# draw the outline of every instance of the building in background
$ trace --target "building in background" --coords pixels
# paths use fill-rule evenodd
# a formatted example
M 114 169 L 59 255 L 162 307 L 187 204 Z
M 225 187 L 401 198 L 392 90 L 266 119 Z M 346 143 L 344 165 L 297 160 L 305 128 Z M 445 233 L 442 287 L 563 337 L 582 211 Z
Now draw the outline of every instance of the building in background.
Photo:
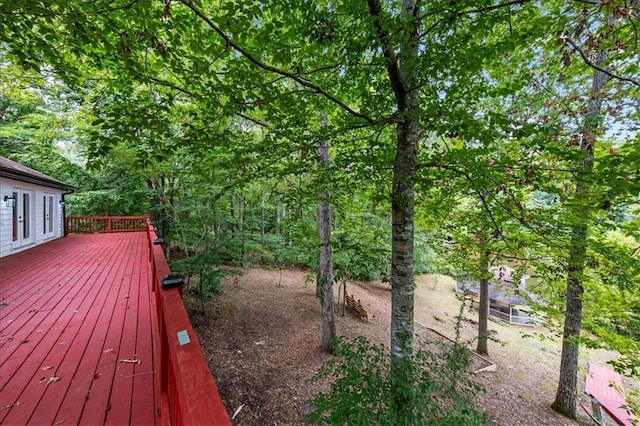
M 64 235 L 64 195 L 72 191 L 73 187 L 37 171 L 0 156 L 0 257 L 4 257 L 19 251 L 47 242 Z

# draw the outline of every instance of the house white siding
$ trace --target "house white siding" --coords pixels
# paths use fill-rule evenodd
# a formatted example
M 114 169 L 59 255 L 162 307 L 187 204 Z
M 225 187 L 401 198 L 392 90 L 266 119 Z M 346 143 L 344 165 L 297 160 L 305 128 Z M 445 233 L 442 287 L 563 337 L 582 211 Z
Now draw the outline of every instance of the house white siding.
M 63 236 L 63 215 L 61 202 L 64 191 L 59 189 L 2 177 L 0 177 L 0 258 L 46 242 L 59 237 Z M 14 210 L 19 207 L 8 207 L 4 197 L 13 198 L 15 194 L 19 197 L 16 203 L 20 208 L 21 214 L 18 221 L 17 209 L 14 217 Z

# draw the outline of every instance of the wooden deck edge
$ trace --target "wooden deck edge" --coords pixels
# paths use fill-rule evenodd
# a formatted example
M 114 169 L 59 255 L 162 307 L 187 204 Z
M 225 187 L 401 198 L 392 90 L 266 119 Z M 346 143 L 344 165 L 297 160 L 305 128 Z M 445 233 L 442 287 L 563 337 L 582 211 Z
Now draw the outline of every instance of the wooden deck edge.
M 232 425 L 231 420 L 221 398 L 202 350 L 183 303 L 180 288 L 161 289 L 161 276 L 171 273 L 161 246 L 153 244 L 157 237 L 155 230 L 147 217 L 147 232 L 149 244 L 152 273 L 152 290 L 154 294 L 159 332 L 159 347 L 161 376 L 160 381 L 160 389 L 162 400 L 167 402 L 166 412 L 172 425 Z

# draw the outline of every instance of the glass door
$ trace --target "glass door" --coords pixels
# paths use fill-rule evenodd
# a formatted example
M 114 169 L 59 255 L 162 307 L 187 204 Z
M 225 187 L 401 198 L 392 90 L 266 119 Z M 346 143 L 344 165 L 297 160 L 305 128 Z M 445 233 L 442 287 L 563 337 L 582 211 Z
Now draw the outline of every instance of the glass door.
M 55 215 L 54 206 L 54 195 L 45 194 L 42 198 L 42 213 L 43 233 L 45 238 L 53 236 L 54 232 Z
M 13 208 L 12 221 L 12 248 L 16 249 L 33 243 L 35 239 L 35 228 L 33 218 L 33 211 L 35 206 L 33 204 L 33 192 L 25 190 L 14 188 L 13 197 L 17 200 Z

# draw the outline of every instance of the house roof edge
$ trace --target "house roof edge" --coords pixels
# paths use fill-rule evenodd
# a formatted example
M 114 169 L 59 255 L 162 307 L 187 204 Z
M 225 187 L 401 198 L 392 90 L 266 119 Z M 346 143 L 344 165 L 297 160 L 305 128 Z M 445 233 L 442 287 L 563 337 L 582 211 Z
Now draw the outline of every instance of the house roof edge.
M 24 182 L 65 190 L 74 190 L 76 188 L 45 174 L 4 157 L 0 156 L 0 177 L 4 177 Z

